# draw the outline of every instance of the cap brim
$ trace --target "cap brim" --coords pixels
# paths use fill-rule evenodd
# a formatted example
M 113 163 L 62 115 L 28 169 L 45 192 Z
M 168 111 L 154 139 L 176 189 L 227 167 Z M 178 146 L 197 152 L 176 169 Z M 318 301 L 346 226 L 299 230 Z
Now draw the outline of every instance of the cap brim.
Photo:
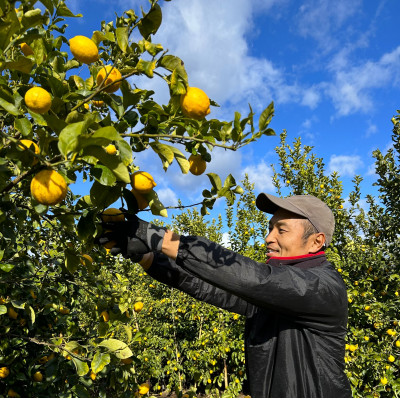
M 277 197 L 273 195 L 264 193 L 260 193 L 256 199 L 256 205 L 258 209 L 265 212 L 270 214 L 274 214 L 278 209 L 283 209 L 303 217 L 307 218 L 307 215 L 289 201 L 289 200 Z

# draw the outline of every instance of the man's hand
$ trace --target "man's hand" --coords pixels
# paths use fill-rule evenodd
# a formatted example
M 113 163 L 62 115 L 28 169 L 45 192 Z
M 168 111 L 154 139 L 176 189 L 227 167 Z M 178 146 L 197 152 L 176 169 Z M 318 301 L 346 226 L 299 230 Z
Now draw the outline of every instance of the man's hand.
M 124 258 L 129 258 L 135 261 L 140 261 L 144 254 L 155 251 L 161 253 L 163 240 L 167 228 L 157 226 L 140 219 L 135 215 L 131 215 L 127 221 L 109 222 L 102 224 L 104 232 L 96 238 L 96 242 L 102 245 L 112 241 L 116 242 L 110 250 L 111 255 L 122 254 Z

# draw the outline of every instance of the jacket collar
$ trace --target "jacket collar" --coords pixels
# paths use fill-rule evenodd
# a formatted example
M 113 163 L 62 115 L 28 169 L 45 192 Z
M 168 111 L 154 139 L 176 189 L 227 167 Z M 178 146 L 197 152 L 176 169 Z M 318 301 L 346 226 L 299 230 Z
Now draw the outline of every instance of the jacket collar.
M 319 266 L 323 264 L 323 263 L 327 261 L 324 250 L 317 253 L 303 255 L 292 257 L 271 257 L 267 260 L 267 264 L 272 266 L 289 265 L 295 266 L 301 268 L 307 268 Z

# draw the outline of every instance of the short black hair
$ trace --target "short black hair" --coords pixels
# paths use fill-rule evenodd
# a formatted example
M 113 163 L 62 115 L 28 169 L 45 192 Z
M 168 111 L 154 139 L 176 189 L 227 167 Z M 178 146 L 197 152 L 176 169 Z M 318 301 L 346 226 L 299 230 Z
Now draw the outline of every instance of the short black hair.
M 318 231 L 311 223 L 308 219 L 304 218 L 303 221 L 304 230 L 302 238 L 305 243 L 311 235 L 314 234 L 318 233 Z

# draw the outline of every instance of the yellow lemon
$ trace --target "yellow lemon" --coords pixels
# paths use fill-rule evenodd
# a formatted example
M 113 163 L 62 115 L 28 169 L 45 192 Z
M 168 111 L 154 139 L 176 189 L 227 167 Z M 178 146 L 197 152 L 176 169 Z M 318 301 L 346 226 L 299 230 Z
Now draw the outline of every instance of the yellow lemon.
M 134 305 L 134 309 L 136 312 L 140 312 L 142 309 L 144 305 L 143 302 L 139 302 L 141 301 L 137 302 Z
M 125 217 L 122 211 L 116 208 L 108 208 L 101 214 L 101 218 L 103 222 L 113 222 L 124 221 L 125 219 Z
M 86 259 L 84 260 L 81 260 L 82 265 L 83 264 L 86 265 L 86 261 L 84 261 L 86 260 L 90 262 L 91 263 L 93 263 L 93 259 L 90 255 L 86 254 L 84 254 L 83 253 L 82 258 Z
M 91 370 L 90 377 L 93 381 L 95 380 L 97 375 L 92 371 Z
M 32 179 L 30 187 L 33 198 L 40 203 L 46 205 L 55 205 L 61 202 L 65 199 L 67 192 L 68 187 L 64 178 L 59 173 L 54 170 L 49 169 L 45 169 L 36 174 L 34 178 Z
M 98 87 L 104 80 L 104 86 L 108 85 L 122 78 L 122 76 L 118 69 L 114 68 L 110 65 L 107 65 L 100 70 L 97 75 L 96 80 Z M 121 83 L 121 81 L 119 81 L 104 90 L 105 92 L 110 93 L 116 92 L 120 87 Z
M 194 175 L 199 175 L 203 174 L 206 169 L 207 164 L 205 160 L 200 156 L 202 155 L 194 155 L 192 154 L 189 158 L 189 171 Z
M 42 382 L 43 380 L 43 376 L 41 372 L 40 371 L 36 371 L 33 376 L 33 380 L 36 382 Z
M 99 108 L 104 106 L 104 101 L 100 100 L 93 100 L 92 103 L 94 106 Z
M 397 348 L 400 348 L 400 341 L 396 341 L 395 344 Z
M 98 60 L 99 56 L 98 49 L 95 43 L 89 38 L 81 35 L 77 35 L 69 40 L 70 50 L 74 57 L 79 61 L 86 64 L 90 64 Z
M 200 120 L 210 113 L 210 101 L 208 97 L 204 91 L 198 88 L 194 87 L 188 87 L 186 94 L 181 96 L 180 103 L 183 114 L 187 117 L 195 119 Z
M 139 394 L 144 395 L 148 393 L 150 388 L 150 385 L 148 383 L 144 383 L 139 386 Z
M 388 357 L 388 361 L 390 362 L 394 362 L 395 361 L 395 357 L 391 355 Z
M 20 396 L 19 394 L 12 389 L 9 389 L 7 393 L 8 397 L 13 398 L 19 398 Z
M 112 144 L 109 144 L 105 149 L 106 153 L 111 155 L 115 155 L 117 152 L 116 146 Z
M 8 312 L 8 316 L 12 319 L 17 319 L 18 315 L 18 314 L 14 309 L 13 307 L 9 307 Z
M 102 317 L 103 317 L 104 322 L 108 322 L 109 320 L 109 315 L 107 311 L 103 311 L 100 315 Z
M 149 204 L 146 198 L 141 194 L 134 189 L 131 190 L 136 200 L 138 205 L 138 209 L 141 210 L 145 209 Z
M 31 47 L 26 43 L 21 43 L 20 46 L 22 53 L 26 56 L 33 55 L 34 53 Z
M 4 378 L 8 377 L 8 376 L 10 372 L 8 367 L 1 367 L 0 370 L 0 379 L 4 379 Z
M 42 114 L 46 113 L 51 107 L 52 100 L 49 92 L 44 89 L 40 87 L 33 87 L 27 91 L 24 98 L 26 106 L 32 111 L 37 113 Z
M 138 192 L 138 193 L 143 194 L 150 192 L 156 185 L 156 184 L 152 176 L 148 173 L 144 171 L 137 171 L 131 175 L 131 180 L 132 188 Z
M 25 147 L 27 148 L 33 150 L 35 154 L 40 154 L 40 150 L 37 144 L 34 142 L 30 140 L 26 139 L 24 139 L 20 140 L 20 144 L 21 143 L 26 147 L 21 146 L 22 145 L 18 145 L 18 148 L 25 150 Z M 39 159 L 35 158 L 32 163 L 32 165 L 34 165 L 39 161 L 37 160 Z
M 388 381 L 386 377 L 384 377 L 380 379 L 381 383 L 384 385 L 385 385 L 389 382 Z

